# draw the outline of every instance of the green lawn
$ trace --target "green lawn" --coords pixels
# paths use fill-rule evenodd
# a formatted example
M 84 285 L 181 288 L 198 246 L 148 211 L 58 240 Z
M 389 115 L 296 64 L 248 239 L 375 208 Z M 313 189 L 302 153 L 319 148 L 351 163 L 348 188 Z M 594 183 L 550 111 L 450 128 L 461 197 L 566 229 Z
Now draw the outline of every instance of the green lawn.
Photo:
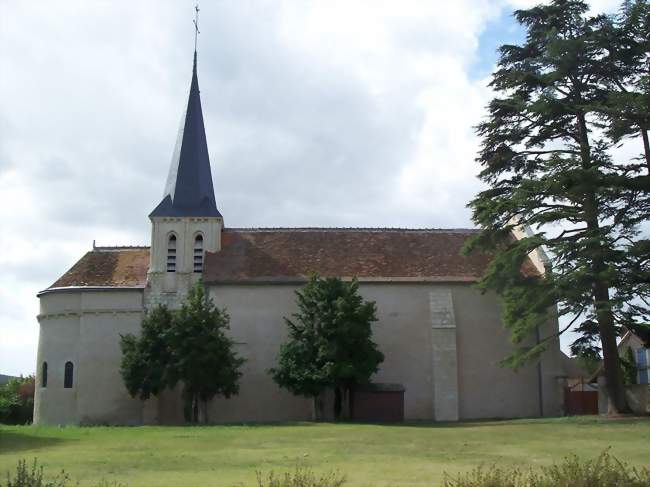
M 352 486 L 379 485 L 436 486 L 444 471 L 452 473 L 469 469 L 481 464 L 532 466 L 548 464 L 572 452 L 585 457 L 595 457 L 608 446 L 616 457 L 638 466 L 650 466 L 650 420 L 632 419 L 610 421 L 595 417 L 543 419 L 442 424 L 366 425 L 356 424 L 316 424 L 250 425 L 199 427 L 139 427 L 129 428 L 107 427 L 28 427 L 0 426 L 0 480 L 22 457 L 30 462 L 36 457 L 45 467 L 46 473 L 54 473 L 64 469 L 83 486 L 104 478 L 126 482 L 131 486 L 175 486 L 253 484 L 256 470 L 282 472 L 303 464 L 320 471 L 337 470 L 346 474 Z

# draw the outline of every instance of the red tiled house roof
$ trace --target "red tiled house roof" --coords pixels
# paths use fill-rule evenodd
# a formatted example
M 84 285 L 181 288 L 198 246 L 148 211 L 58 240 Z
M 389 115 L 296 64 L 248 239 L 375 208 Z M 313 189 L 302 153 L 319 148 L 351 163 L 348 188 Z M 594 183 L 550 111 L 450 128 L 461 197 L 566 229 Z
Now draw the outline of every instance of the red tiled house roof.
M 146 284 L 147 273 L 149 265 L 149 248 L 145 247 L 101 247 L 88 252 L 69 270 L 47 289 L 70 287 L 139 287 L 143 288 Z
M 296 228 L 292 229 L 225 229 L 222 233 L 222 250 L 215 253 L 206 252 L 203 277 L 205 283 L 302 282 L 315 272 L 323 276 L 357 277 L 363 280 L 394 280 L 446 282 L 475 282 L 484 272 L 490 260 L 488 254 L 476 253 L 466 257 L 460 255 L 461 248 L 469 237 L 476 234 L 477 230 L 399 229 L 348 229 Z M 149 262 L 149 247 L 100 247 L 86 254 L 48 289 L 72 287 L 145 287 Z M 535 273 L 532 263 L 528 262 L 523 271 Z
M 222 234 L 222 248 L 220 252 L 206 253 L 203 276 L 206 283 L 227 282 L 276 282 L 305 280 L 312 272 L 323 276 L 358 277 L 363 280 L 382 279 L 395 279 L 467 282 L 475 281 L 481 276 L 489 262 L 488 255 L 476 253 L 468 257 L 458 255 L 467 238 L 475 234 L 476 230 L 455 230 L 355 229 L 307 229 L 226 229 Z

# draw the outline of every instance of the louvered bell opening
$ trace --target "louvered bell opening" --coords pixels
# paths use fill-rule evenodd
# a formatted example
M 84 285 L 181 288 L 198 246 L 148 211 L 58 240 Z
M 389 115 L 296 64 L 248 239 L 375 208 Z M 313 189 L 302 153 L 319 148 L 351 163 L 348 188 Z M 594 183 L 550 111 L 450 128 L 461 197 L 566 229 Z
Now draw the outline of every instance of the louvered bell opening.
M 203 239 L 202 235 L 198 235 L 195 239 L 194 246 L 193 262 L 194 266 L 194 273 L 201 273 L 203 266 Z
M 175 272 L 176 268 L 176 246 L 177 240 L 175 235 L 171 235 L 168 240 L 167 257 L 167 272 Z

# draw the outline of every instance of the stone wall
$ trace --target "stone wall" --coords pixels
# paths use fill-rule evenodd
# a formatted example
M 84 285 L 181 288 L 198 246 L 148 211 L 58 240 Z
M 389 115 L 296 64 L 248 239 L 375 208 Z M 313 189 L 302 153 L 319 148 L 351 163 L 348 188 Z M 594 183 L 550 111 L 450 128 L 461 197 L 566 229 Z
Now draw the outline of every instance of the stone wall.
M 34 424 L 140 424 L 142 420 L 142 402 L 129 396 L 124 386 L 119 370 L 121 355 L 119 344 L 120 334 L 139 333 L 142 316 L 142 290 L 69 291 L 41 294 L 39 321 L 40 327 L 37 363 Z M 63 388 L 64 366 L 67 361 L 73 362 L 74 368 L 72 388 Z M 48 363 L 48 376 L 47 387 L 42 387 L 42 362 Z
M 644 384 L 637 384 L 635 385 L 629 385 L 625 386 L 626 398 L 629 406 L 633 413 L 639 415 L 646 415 L 650 414 L 650 385 Z M 606 387 L 605 377 L 601 376 L 598 379 L 599 390 L 598 399 L 598 404 L 599 414 L 608 414 L 609 410 L 609 396 Z
M 385 355 L 385 361 L 373 380 L 377 382 L 399 383 L 405 386 L 405 418 L 413 420 L 445 420 L 510 417 L 552 416 L 560 414 L 562 400 L 556 380 L 561 373 L 559 343 L 553 340 L 539 367 L 532 363 L 515 372 L 500 366 L 500 362 L 511 350 L 506 332 L 501 325 L 498 300 L 494 295 L 481 293 L 467 284 L 362 283 L 360 289 L 365 298 L 377 301 L 379 321 L 373 327 L 375 340 Z M 286 326 L 282 318 L 296 311 L 294 285 L 215 285 L 210 287 L 210 294 L 218 306 L 225 306 L 231 316 L 231 331 L 241 355 L 247 358 L 239 396 L 229 399 L 215 399 L 210 408 L 210 416 L 215 422 L 227 421 L 307 419 L 311 417 L 311 404 L 309 400 L 292 396 L 275 385 L 266 371 L 274 365 L 280 344 L 286 339 Z M 557 321 L 553 315 L 541 335 L 546 336 L 557 329 Z
M 562 374 L 558 342 L 553 342 L 539 364 L 530 364 L 515 372 L 498 365 L 511 350 L 506 332 L 501 324 L 499 301 L 493 294 L 482 294 L 469 284 L 361 282 L 360 290 L 365 299 L 377 301 L 379 321 L 373 325 L 373 338 L 386 357 L 373 381 L 402 384 L 405 389 L 405 419 L 410 420 L 441 420 L 549 416 L 560 414 L 561 396 L 556 380 Z M 119 343 L 120 333 L 139 333 L 144 307 L 142 290 L 125 291 L 109 290 L 92 292 L 79 290 L 72 292 L 54 292 L 41 295 L 40 333 L 35 413 L 35 422 L 42 424 L 129 424 L 154 423 L 173 424 L 183 422 L 179 388 L 145 404 L 127 394 L 119 372 L 121 354 Z M 238 353 L 246 359 L 239 395 L 229 399 L 217 398 L 208 406 L 208 417 L 215 422 L 308 420 L 313 416 L 310 399 L 294 396 L 274 384 L 268 373 L 287 334 L 284 318 L 297 310 L 295 300 L 296 285 L 212 285 L 208 290 L 218 307 L 226 307 L 231 317 L 231 332 Z M 75 381 L 72 389 L 63 389 L 63 366 L 68 359 L 75 364 Z M 42 361 L 49 362 L 48 388 L 39 387 Z M 548 324 L 540 333 L 544 337 L 557 329 L 557 319 L 550 315 Z

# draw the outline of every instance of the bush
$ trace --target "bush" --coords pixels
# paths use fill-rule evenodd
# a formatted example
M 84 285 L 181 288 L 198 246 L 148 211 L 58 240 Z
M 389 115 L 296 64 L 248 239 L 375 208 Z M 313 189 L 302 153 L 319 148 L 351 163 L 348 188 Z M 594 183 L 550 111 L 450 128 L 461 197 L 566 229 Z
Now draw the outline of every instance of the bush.
M 31 469 L 28 468 L 25 460 L 19 460 L 13 480 L 8 472 L 7 475 L 7 480 L 6 487 L 66 487 L 70 479 L 63 471 L 53 481 L 43 481 L 43 467 L 37 465 L 37 460 L 35 459 L 31 468 Z
M 33 419 L 34 395 L 35 384 L 33 376 L 10 379 L 8 382 L 0 387 L 0 423 L 13 424 L 22 424 L 31 423 Z
M 543 467 L 537 471 L 524 471 L 517 468 L 508 469 L 493 467 L 489 468 L 479 467 L 468 473 L 452 477 L 446 474 L 441 487 L 650 487 L 650 470 L 643 468 L 639 470 L 620 461 L 605 451 L 597 459 L 584 461 L 573 455 L 565 458 L 563 462 L 549 467 Z M 273 471 L 266 476 L 257 472 L 257 487 L 341 487 L 346 484 L 345 476 L 333 471 L 319 476 L 309 469 L 298 466 L 295 471 L 278 476 Z M 7 484 L 0 482 L 0 487 L 70 487 L 74 485 L 67 474 L 63 471 L 52 480 L 44 480 L 43 469 L 35 460 L 30 470 L 27 466 L 25 460 L 19 460 L 14 478 L 7 473 Z M 114 481 L 100 480 L 94 487 L 127 487 Z
M 480 467 L 466 474 L 461 474 L 453 478 L 447 475 L 441 487 L 650 487 L 650 470 L 645 468 L 638 470 L 615 458 L 605 451 L 597 459 L 584 461 L 573 455 L 566 458 L 562 463 L 548 467 L 542 467 L 539 472 L 530 471 L 526 472 L 516 468 L 512 469 L 503 469 L 495 467 L 489 468 Z
M 345 477 L 335 472 L 328 473 L 318 477 L 314 472 L 308 469 L 299 467 L 292 473 L 287 473 L 277 478 L 272 471 L 265 479 L 259 471 L 257 474 L 257 481 L 258 487 L 340 487 L 346 483 Z
M 63 471 L 52 480 L 44 480 L 44 476 L 43 467 L 38 465 L 37 461 L 35 458 L 32 467 L 28 468 L 25 460 L 19 460 L 16 469 L 14 477 L 8 471 L 6 477 L 7 481 L 4 485 L 0 479 L 0 487 L 70 487 L 78 483 L 71 483 L 70 477 Z M 95 487 L 128 487 L 124 484 L 121 484 L 115 481 L 107 481 L 102 479 L 99 483 L 95 484 Z

